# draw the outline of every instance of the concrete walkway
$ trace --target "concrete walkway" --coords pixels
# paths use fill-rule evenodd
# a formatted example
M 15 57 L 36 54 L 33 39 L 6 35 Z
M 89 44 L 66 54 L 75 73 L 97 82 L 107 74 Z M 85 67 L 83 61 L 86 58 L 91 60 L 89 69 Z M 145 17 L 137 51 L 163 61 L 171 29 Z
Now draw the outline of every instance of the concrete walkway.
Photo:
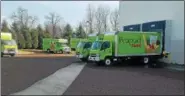
M 85 64 L 86 63 L 82 64 L 81 64 L 76 63 L 72 64 L 66 67 L 59 70 L 53 74 L 44 79 L 37 82 L 28 88 L 20 92 L 18 92 L 11 95 L 62 95 L 75 79 L 80 73 L 83 68 L 84 68 Z

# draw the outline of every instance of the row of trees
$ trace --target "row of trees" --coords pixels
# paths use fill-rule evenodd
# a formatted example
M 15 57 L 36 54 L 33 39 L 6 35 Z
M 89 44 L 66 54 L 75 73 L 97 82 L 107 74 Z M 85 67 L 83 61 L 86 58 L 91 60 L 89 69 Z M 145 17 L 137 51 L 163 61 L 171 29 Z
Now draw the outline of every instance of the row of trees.
M 42 39 L 45 38 L 63 38 L 68 39 L 69 43 L 71 37 L 86 38 L 87 34 L 97 32 L 102 33 L 100 32 L 110 31 L 110 29 L 116 30 L 117 32 L 118 28 L 118 19 L 119 15 L 118 13 L 118 9 L 113 10 L 115 11 L 110 12 L 110 8 L 107 6 L 103 6 L 101 5 L 96 8 L 89 4 L 87 11 L 86 19 L 85 19 L 81 22 L 79 24 L 75 29 L 69 24 L 65 24 L 63 19 L 59 14 L 52 12 L 45 16 L 45 22 L 43 27 L 42 25 L 38 23 L 39 19 L 35 16 L 31 16 L 28 12 L 28 10 L 21 7 L 20 7 L 14 12 L 13 12 L 11 16 L 12 24 L 7 24 L 9 23 L 5 20 L 4 19 L 1 25 L 1 31 L 6 32 L 10 32 L 13 34 L 13 38 L 17 41 L 18 45 L 19 48 L 22 49 L 26 48 L 27 49 L 32 49 L 30 48 L 37 49 L 35 48 L 41 49 L 42 47 Z M 111 24 L 111 26 L 108 25 Z
M 110 30 L 114 31 L 118 31 L 118 25 L 119 15 L 119 11 L 118 9 L 114 9 L 112 12 L 109 7 L 109 6 L 104 5 L 100 5 L 96 8 L 92 5 L 89 4 L 87 10 L 87 20 L 89 33 L 98 32 L 98 33 L 110 31 Z

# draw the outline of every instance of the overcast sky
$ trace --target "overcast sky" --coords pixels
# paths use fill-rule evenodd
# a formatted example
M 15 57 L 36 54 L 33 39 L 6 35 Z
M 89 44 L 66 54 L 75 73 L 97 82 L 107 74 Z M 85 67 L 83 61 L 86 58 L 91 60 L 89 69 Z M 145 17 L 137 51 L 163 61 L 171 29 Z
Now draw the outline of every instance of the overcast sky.
M 3 19 L 7 19 L 9 23 L 10 21 L 11 23 L 10 17 L 13 12 L 20 6 L 26 9 L 28 9 L 29 14 L 32 15 L 37 16 L 39 19 L 39 23 L 42 24 L 43 24 L 45 19 L 44 17 L 50 12 L 55 12 L 59 14 L 64 18 L 65 22 L 69 23 L 73 26 L 76 26 L 81 21 L 85 18 L 86 13 L 86 9 L 89 3 L 93 4 L 95 7 L 99 5 L 100 4 L 104 4 L 109 6 L 111 10 L 119 7 L 119 1 L 1 1 L 1 20 Z

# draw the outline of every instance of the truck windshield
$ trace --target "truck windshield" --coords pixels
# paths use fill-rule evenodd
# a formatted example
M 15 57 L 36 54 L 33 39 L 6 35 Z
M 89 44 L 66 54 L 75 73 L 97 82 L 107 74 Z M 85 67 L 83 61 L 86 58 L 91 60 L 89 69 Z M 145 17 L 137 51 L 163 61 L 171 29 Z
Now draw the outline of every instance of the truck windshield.
M 16 45 L 16 44 L 15 40 L 2 40 L 2 42 L 1 43 L 5 45 Z
M 82 48 L 85 44 L 85 42 L 79 42 L 77 46 L 77 48 Z
M 101 47 L 102 42 L 96 41 L 95 41 L 92 46 L 91 49 L 96 50 L 96 49 L 100 49 Z

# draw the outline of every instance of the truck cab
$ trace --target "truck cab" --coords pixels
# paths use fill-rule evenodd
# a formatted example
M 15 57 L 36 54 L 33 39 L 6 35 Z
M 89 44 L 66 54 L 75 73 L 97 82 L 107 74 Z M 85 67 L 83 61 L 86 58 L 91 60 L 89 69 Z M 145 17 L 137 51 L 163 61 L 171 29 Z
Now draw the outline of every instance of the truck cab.
M 65 53 L 69 53 L 67 54 L 71 53 L 71 48 L 67 45 L 68 41 L 67 39 L 58 39 L 58 40 L 57 44 L 58 43 L 61 45 L 59 49 L 63 51 Z
M 87 61 L 89 56 L 90 49 L 92 45 L 93 42 L 98 39 L 97 37 L 97 33 L 93 33 L 95 34 L 89 34 L 88 39 L 84 40 L 80 40 L 80 41 L 77 46 L 76 51 L 76 57 L 83 61 Z
M 82 38 L 71 38 L 70 43 L 71 50 L 74 50 L 75 51 L 77 46 L 81 39 Z
M 105 62 L 105 63 L 109 63 L 107 64 L 112 63 L 110 61 L 112 57 L 111 57 L 113 54 L 113 47 L 112 49 L 113 42 L 109 40 L 100 40 L 93 42 L 90 52 L 90 55 L 88 59 L 91 61 L 93 61 L 97 63 L 101 62 L 105 59 L 108 58 L 106 59 L 110 59 Z
M 98 63 L 99 63 L 105 59 L 109 59 L 105 61 L 106 62 L 103 62 L 109 64 L 113 55 L 114 55 L 114 50 L 113 52 L 114 48 L 114 45 L 113 47 L 114 41 L 114 36 L 115 32 L 106 32 L 105 34 L 104 32 L 104 37 L 94 42 L 93 43 L 90 50 L 90 54 L 88 59 L 91 61 Z
M 87 41 L 80 41 L 77 46 L 76 51 L 76 57 L 83 61 L 87 61 L 89 54 L 90 49 L 92 44 L 92 42 L 85 40 Z
M 11 33 L 7 33 L 6 31 L 6 33 L 2 32 L 1 35 L 1 57 L 3 57 L 5 55 L 15 56 L 17 54 L 18 50 L 16 41 L 13 39 L 12 38 L 12 34 Z
M 43 43 L 42 47 L 43 45 L 43 50 L 48 52 L 49 54 L 50 52 L 57 53 L 70 53 L 71 51 L 70 47 L 67 45 L 67 40 L 65 39 L 57 39 L 47 38 L 43 38 Z

